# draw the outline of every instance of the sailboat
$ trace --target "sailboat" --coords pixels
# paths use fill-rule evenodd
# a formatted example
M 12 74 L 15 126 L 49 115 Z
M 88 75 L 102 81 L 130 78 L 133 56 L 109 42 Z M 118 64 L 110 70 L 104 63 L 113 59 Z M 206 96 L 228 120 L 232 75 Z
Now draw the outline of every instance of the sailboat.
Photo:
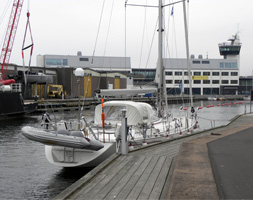
M 129 148 L 134 148 L 138 146 L 170 139 L 174 137 L 179 137 L 185 134 L 190 134 L 197 126 L 196 113 L 192 103 L 192 95 L 191 98 L 191 112 L 187 115 L 176 118 L 168 113 L 167 102 L 167 96 L 163 63 L 162 45 L 163 43 L 163 23 L 162 19 L 164 7 L 161 0 L 159 0 L 159 37 L 158 60 L 156 78 L 158 89 L 151 88 L 150 91 L 157 93 L 157 106 L 155 110 L 149 103 L 129 101 L 122 101 L 124 100 L 103 102 L 96 106 L 94 116 L 93 122 L 87 122 L 84 117 L 81 118 L 78 132 L 78 136 L 72 133 L 77 131 L 71 129 L 71 123 L 63 122 L 57 125 L 58 131 L 53 131 L 50 135 L 48 130 L 39 130 L 29 127 L 22 127 L 23 134 L 28 138 L 45 144 L 45 152 L 47 160 L 54 165 L 62 167 L 94 167 L 116 152 L 121 141 L 120 134 L 122 127 L 121 118 L 123 109 L 126 114 L 127 128 L 127 139 Z M 86 138 L 85 144 L 82 144 L 79 148 L 74 146 L 69 141 L 69 144 L 58 141 L 58 137 L 63 137 L 59 132 L 59 128 L 65 131 L 64 137 L 69 139 L 73 140 L 78 137 L 82 137 Z M 128 91 L 124 90 L 100 90 L 100 96 L 117 92 L 122 94 L 127 92 L 134 93 L 143 92 L 142 90 Z M 187 27 L 186 30 L 187 57 L 189 62 L 188 38 Z M 95 143 L 97 148 L 89 148 L 93 145 L 86 144 L 86 141 Z M 46 133 L 50 138 L 45 137 Z M 145 88 L 145 93 L 149 90 Z M 189 65 L 187 70 L 190 72 Z M 45 136 L 43 139 L 41 135 Z M 191 80 L 190 87 L 191 89 Z

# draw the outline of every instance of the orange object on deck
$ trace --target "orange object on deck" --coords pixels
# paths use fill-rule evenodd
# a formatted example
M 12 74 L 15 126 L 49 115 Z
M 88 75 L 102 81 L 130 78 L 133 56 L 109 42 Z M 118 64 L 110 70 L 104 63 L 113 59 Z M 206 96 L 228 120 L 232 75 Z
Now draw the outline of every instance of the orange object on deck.
M 104 113 L 101 113 L 102 126 L 104 128 L 105 127 L 104 123 L 105 117 Z

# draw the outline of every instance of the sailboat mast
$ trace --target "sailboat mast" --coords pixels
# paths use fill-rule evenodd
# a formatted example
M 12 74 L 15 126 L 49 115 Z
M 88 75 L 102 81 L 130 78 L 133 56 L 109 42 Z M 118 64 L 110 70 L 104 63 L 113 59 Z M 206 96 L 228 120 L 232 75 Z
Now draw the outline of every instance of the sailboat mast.
M 189 87 L 190 99 L 190 103 L 192 109 L 193 106 L 193 101 L 192 90 L 192 86 L 191 73 L 190 66 L 189 49 L 188 32 L 187 20 L 186 15 L 186 11 L 185 0 L 183 2 L 183 8 L 184 18 L 185 34 L 186 50 L 187 62 L 187 66 L 189 81 Z
M 163 36 L 162 34 L 163 30 L 162 25 L 163 27 L 163 7 L 162 0 L 159 0 L 159 20 L 158 37 L 158 59 L 157 68 L 159 76 L 158 79 L 158 100 L 157 105 L 158 103 L 158 108 L 159 114 L 158 112 L 159 117 L 163 117 L 161 112 L 162 110 L 162 101 L 164 93 L 163 74 L 164 74 L 163 69 L 163 45 L 162 47 L 163 41 Z

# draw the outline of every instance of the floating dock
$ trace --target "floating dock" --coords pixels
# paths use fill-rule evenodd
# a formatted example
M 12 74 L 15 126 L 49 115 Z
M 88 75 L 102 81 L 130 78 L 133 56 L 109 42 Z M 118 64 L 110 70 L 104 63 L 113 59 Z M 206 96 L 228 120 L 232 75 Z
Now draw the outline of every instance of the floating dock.
M 190 136 L 177 138 L 171 141 L 167 141 L 145 147 L 129 152 L 127 156 L 114 154 L 75 183 L 55 197 L 55 199 L 218 199 L 222 197 L 234 197 L 228 195 L 229 192 L 219 182 L 219 171 L 212 157 L 209 157 L 208 143 L 242 131 L 249 131 L 253 130 L 253 115 L 243 115 L 233 120 L 229 125 L 195 134 Z M 253 181 L 253 178 L 243 177 L 235 177 L 242 175 L 238 172 L 237 175 L 231 174 L 231 177 Z M 232 161 L 237 162 L 232 150 Z M 239 185 L 238 188 L 243 188 L 243 185 Z M 251 160 L 253 166 L 253 157 Z M 245 181 L 240 184 L 246 184 Z M 231 169 L 228 173 L 232 173 Z M 245 198 L 250 196 L 242 196 Z

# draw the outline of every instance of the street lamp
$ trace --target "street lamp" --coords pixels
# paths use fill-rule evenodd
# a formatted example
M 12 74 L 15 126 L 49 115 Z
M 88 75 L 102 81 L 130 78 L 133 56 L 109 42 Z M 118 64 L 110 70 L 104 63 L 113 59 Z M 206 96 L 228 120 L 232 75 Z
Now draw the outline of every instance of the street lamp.
M 79 112 L 78 117 L 78 131 L 80 128 L 80 116 L 81 118 L 80 114 L 81 116 L 80 100 L 80 78 L 83 77 L 84 77 L 84 70 L 81 68 L 77 68 L 74 72 L 75 76 L 77 77 L 78 91 L 78 108 Z

